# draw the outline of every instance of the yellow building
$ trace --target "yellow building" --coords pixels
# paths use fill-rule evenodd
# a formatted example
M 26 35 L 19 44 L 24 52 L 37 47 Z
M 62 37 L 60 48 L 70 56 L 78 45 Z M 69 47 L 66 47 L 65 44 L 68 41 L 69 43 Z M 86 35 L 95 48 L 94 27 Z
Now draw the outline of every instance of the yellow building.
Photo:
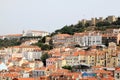
M 96 57 L 94 53 L 88 53 L 87 56 L 86 60 L 88 65 L 95 66 L 96 61 Z

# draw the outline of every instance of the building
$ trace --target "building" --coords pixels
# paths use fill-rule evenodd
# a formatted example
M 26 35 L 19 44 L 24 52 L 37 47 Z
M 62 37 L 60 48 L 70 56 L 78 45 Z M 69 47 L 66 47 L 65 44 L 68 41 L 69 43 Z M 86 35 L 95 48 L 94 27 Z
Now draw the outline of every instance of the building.
M 33 51 L 40 51 L 42 49 L 37 46 L 33 46 L 31 45 L 27 46 L 23 45 L 20 46 L 15 46 L 6 48 L 6 52 L 9 53 L 21 53 Z
M 86 20 L 84 19 L 80 21 L 84 26 L 87 22 L 90 26 L 94 26 L 99 22 L 104 22 L 104 21 L 112 23 L 112 22 L 117 21 L 117 17 L 113 16 L 108 16 L 107 18 L 103 19 L 103 17 L 99 17 L 99 19 L 95 18 L 91 18 L 91 20 Z
M 46 66 L 52 65 L 56 65 L 58 58 L 50 58 L 46 59 Z
M 43 37 L 49 35 L 50 33 L 43 31 L 37 31 L 33 30 L 29 30 L 25 32 L 23 32 L 23 36 L 34 37 L 42 36 Z
M 44 67 L 40 67 L 42 68 L 36 68 L 36 69 L 32 71 L 33 77 L 37 77 L 40 76 L 38 77 L 46 75 L 46 68 Z
M 102 34 L 102 44 L 107 45 L 108 45 L 108 43 L 112 42 L 117 43 L 117 41 L 118 43 L 117 38 L 118 40 L 117 35 L 111 34 Z
M 114 71 L 114 76 L 115 80 L 120 80 L 120 68 L 116 68 L 115 73 Z
M 72 52 L 74 53 L 70 55 L 65 57 L 66 63 L 66 65 L 74 66 L 75 65 L 86 64 L 87 62 L 87 55 L 86 51 L 82 50 L 74 52 Z
M 102 43 L 102 36 L 98 33 L 91 32 L 87 33 L 75 33 L 73 37 L 74 37 L 75 43 L 81 46 L 88 46 L 97 45 L 101 45 Z
M 42 55 L 42 51 L 32 51 L 28 52 L 23 52 L 23 57 L 24 57 L 29 61 L 40 60 Z
M 118 19 L 114 16 L 108 16 L 106 19 L 107 21 L 111 23 L 117 20 Z
M 72 39 L 72 36 L 68 34 L 58 34 L 52 37 L 52 38 L 54 46 L 54 47 L 58 47 L 70 45 L 69 44 Z

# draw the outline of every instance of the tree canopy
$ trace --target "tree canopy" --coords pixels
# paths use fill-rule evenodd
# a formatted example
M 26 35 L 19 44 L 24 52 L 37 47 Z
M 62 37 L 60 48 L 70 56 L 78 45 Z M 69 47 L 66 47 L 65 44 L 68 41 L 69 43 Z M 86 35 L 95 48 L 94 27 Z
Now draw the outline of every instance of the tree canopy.
M 55 31 L 52 35 L 59 33 L 65 34 L 69 34 L 72 35 L 76 32 L 82 32 L 86 29 L 84 28 L 90 24 L 86 24 L 85 27 L 80 21 L 78 24 L 74 25 L 73 24 L 69 26 L 67 26 L 67 25 L 60 29 Z
M 53 47 L 52 40 L 49 41 L 49 44 L 45 44 L 46 40 L 46 37 L 41 38 L 38 42 L 39 43 L 33 44 L 38 46 L 42 49 L 40 50 L 49 50 L 53 49 Z
M 95 25 L 98 27 L 105 26 L 110 26 L 110 23 L 106 21 L 104 22 L 99 22 Z
M 64 69 L 72 70 L 72 67 L 70 66 L 66 66 L 68 65 L 61 67 Z
M 6 39 L 0 39 L 0 48 L 5 47 L 7 47 L 19 45 L 21 44 L 21 41 L 18 39 L 10 39 L 4 38 Z
M 43 62 L 44 66 L 46 66 L 46 59 L 50 57 L 49 56 L 48 53 L 44 53 L 41 57 L 41 61 Z

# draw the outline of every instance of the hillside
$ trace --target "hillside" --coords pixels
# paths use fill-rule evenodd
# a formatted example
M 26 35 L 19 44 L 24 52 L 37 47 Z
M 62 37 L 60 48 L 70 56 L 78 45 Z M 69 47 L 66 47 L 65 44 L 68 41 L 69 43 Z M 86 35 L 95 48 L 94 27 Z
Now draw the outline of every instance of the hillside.
M 72 24 L 68 26 L 69 25 L 64 26 L 63 28 L 59 29 L 52 33 L 52 35 L 59 33 L 65 34 L 69 34 L 73 35 L 74 33 L 79 32 L 89 31 L 98 30 L 102 31 L 108 29 L 109 29 L 113 28 L 111 29 L 116 28 L 120 28 L 120 17 L 118 17 L 117 21 L 115 21 L 111 23 L 107 21 L 100 22 L 96 23 L 97 24 L 93 26 L 88 23 L 84 24 L 81 23 L 83 22 L 78 22 L 78 23 L 74 25 Z

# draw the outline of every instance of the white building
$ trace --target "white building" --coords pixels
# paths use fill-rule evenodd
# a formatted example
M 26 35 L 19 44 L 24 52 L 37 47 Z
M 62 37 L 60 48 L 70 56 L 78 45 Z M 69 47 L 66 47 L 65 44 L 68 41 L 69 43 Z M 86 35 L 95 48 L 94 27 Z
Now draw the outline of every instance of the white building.
M 33 77 L 37 77 L 44 76 L 48 73 L 46 73 L 46 68 L 44 67 L 40 67 L 42 68 L 37 68 L 34 70 L 32 72 Z
M 90 32 L 92 33 L 75 33 L 73 37 L 76 44 L 79 44 L 81 46 L 88 46 L 97 45 L 101 45 L 102 43 L 102 36 L 98 33 Z
M 6 52 L 9 53 L 21 53 L 34 51 L 40 51 L 42 49 L 37 46 L 27 45 L 21 45 L 19 46 L 14 46 L 6 48 Z
M 31 61 L 36 60 L 34 59 L 40 60 L 42 55 L 42 51 L 38 51 L 40 52 L 24 52 L 23 54 L 23 58 L 24 56 L 27 60 Z
M 33 30 L 29 30 L 25 32 L 23 32 L 23 36 L 27 36 L 31 37 L 36 36 L 42 36 L 43 37 L 49 35 L 50 33 L 43 31 L 37 31 Z

